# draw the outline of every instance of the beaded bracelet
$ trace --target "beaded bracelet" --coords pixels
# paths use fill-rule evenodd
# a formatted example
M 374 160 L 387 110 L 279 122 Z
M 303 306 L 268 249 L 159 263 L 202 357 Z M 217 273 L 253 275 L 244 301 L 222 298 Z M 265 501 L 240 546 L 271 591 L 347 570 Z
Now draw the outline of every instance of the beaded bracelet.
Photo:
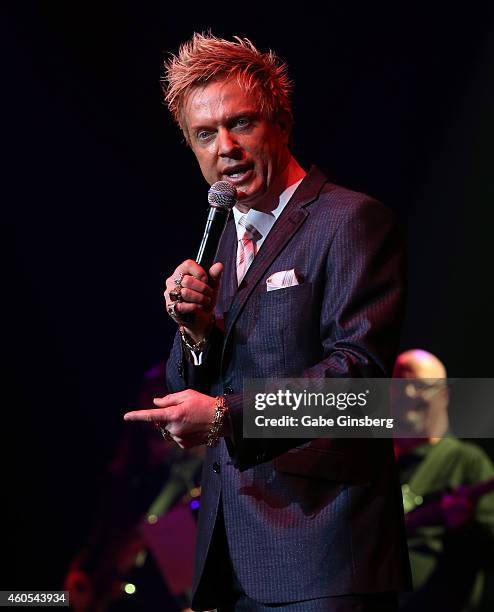
M 224 396 L 217 396 L 215 399 L 215 411 L 209 432 L 206 437 L 205 443 L 207 447 L 212 448 L 217 445 L 225 416 L 227 414 L 228 410 Z

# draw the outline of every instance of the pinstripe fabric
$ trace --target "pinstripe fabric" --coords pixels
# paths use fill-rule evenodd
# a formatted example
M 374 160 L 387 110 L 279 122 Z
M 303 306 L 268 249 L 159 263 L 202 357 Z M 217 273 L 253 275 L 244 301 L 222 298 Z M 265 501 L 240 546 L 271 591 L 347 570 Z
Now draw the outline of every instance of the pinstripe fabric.
M 217 307 L 217 316 L 224 319 L 224 332 L 217 331 L 203 366 L 193 368 L 182 356 L 180 341 L 176 340 L 168 364 L 168 387 L 174 391 L 190 386 L 214 395 L 227 391 L 233 432 L 232 439 L 222 440 L 216 449 L 208 450 L 203 470 L 203 485 L 197 549 L 194 606 L 214 607 L 207 585 L 201 578 L 210 546 L 218 505 L 222 503 L 230 557 L 242 588 L 250 598 L 263 604 L 298 601 L 344 594 L 392 591 L 409 585 L 408 558 L 404 533 L 400 490 L 393 463 L 392 445 L 389 440 L 251 440 L 242 438 L 243 377 L 291 377 L 381 376 L 389 373 L 397 351 L 403 304 L 403 247 L 391 213 L 373 199 L 329 183 L 318 170 L 312 168 L 282 212 L 238 287 L 236 273 L 237 236 L 233 220 L 227 224 L 217 258 L 226 264 Z M 268 292 L 265 281 L 275 273 L 294 269 L 300 284 Z
M 398 611 L 397 598 L 395 594 L 373 594 L 371 595 L 362 595 L 321 598 L 292 603 L 276 605 L 266 605 L 260 604 L 247 597 L 242 597 L 234 604 L 230 606 L 220 606 L 217 612 L 394 612 Z

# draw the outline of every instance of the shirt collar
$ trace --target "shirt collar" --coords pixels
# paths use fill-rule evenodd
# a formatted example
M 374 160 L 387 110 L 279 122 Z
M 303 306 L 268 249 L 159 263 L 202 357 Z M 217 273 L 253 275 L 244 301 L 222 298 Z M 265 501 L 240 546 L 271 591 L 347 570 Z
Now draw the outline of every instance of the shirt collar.
M 255 227 L 262 236 L 262 240 L 267 235 L 303 179 L 300 180 L 286 188 L 279 196 L 279 202 L 277 207 L 268 213 L 262 212 L 251 208 L 246 214 L 233 207 L 233 212 L 237 234 L 239 241 L 243 236 L 246 229 L 238 224 L 239 220 L 245 214 L 246 221 Z

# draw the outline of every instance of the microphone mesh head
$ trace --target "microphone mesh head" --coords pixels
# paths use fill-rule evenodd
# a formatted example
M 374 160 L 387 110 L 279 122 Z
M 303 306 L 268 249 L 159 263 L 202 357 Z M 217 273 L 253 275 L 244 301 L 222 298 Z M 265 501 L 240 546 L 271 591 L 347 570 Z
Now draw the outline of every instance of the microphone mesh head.
M 230 209 L 234 206 L 237 200 L 237 190 L 233 185 L 226 181 L 218 181 L 211 186 L 208 193 L 208 201 L 210 205 L 220 206 L 225 208 Z

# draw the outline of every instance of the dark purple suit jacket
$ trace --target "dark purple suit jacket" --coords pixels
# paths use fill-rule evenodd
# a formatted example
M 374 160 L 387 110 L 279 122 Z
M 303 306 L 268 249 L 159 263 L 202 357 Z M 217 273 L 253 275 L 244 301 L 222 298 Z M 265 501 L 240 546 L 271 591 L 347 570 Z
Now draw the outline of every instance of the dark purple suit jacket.
M 220 502 L 222 504 L 231 559 L 242 588 L 251 598 L 264 603 L 287 602 L 341 594 L 400 590 L 409 586 L 409 572 L 400 493 L 390 440 L 321 439 L 312 441 L 242 439 L 242 394 L 244 377 L 377 377 L 389 375 L 397 351 L 403 304 L 404 261 L 402 243 L 391 212 L 368 196 L 331 184 L 319 170 L 312 167 L 274 225 L 241 284 L 237 287 L 235 266 L 237 238 L 233 218 L 228 222 L 216 259 L 226 264 L 216 311 L 224 320 L 224 333 L 216 328 L 203 366 L 193 367 L 184 355 L 177 336 L 167 366 L 168 389 L 175 391 L 191 387 L 215 396 L 226 392 L 234 432 L 232 438 L 222 439 L 217 448 L 208 451 L 204 467 L 197 550 L 194 607 L 215 606 L 202 577 Z M 267 293 L 265 280 L 273 273 L 294 268 L 300 276 L 302 284 Z

